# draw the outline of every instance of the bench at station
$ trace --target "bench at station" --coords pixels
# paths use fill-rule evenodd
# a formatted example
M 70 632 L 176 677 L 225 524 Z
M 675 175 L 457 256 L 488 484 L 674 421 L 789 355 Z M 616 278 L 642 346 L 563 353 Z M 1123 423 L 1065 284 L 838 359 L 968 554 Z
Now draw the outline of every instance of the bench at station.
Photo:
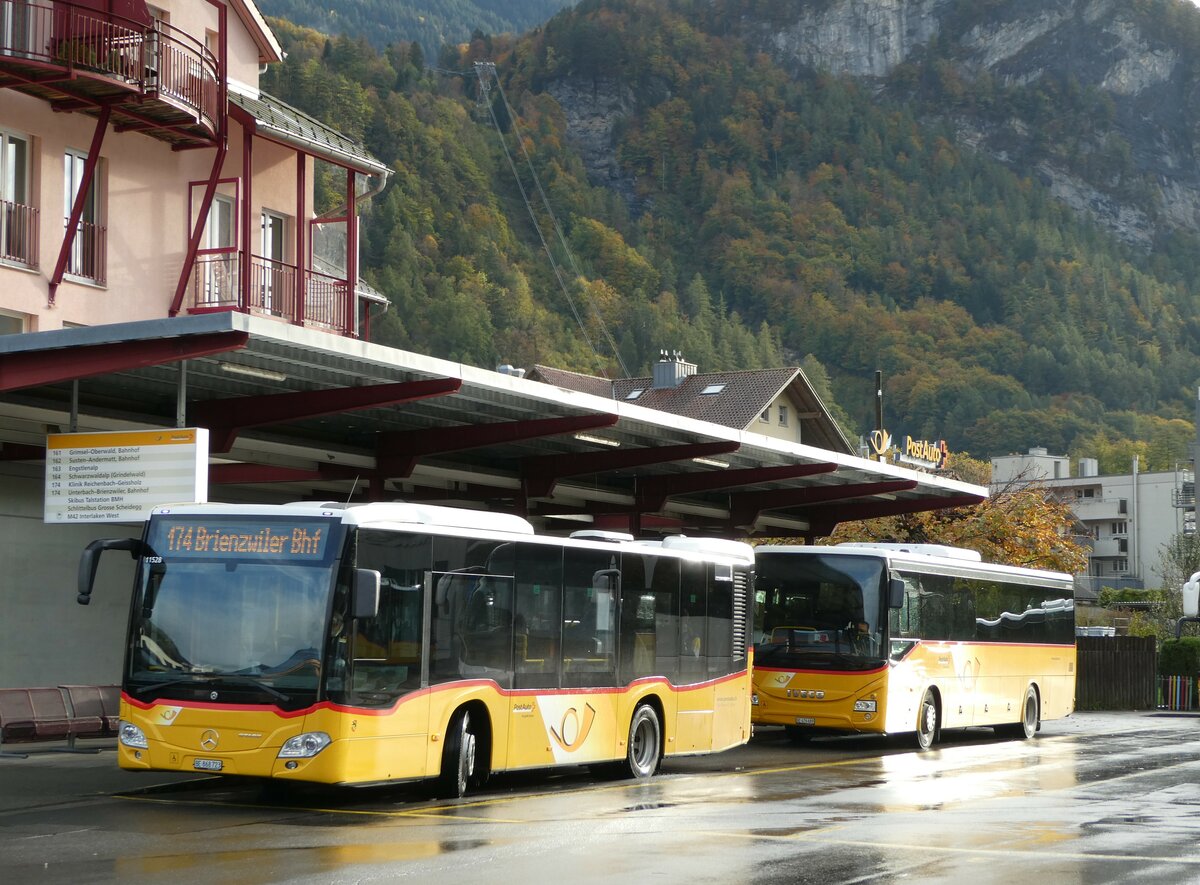
M 5 751 L 6 744 L 46 741 L 67 741 L 67 747 L 54 749 L 67 752 L 98 752 L 97 748 L 76 747 L 76 739 L 114 737 L 117 731 L 119 708 L 119 685 L 63 685 L 51 687 L 21 688 L 0 688 L 0 758 L 25 758 L 29 754 Z

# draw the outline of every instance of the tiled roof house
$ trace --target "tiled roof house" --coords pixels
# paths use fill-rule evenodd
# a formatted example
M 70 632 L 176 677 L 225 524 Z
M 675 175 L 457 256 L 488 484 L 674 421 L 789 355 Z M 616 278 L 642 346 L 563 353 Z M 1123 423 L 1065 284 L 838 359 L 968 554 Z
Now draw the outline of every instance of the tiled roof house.
M 812 388 L 803 371 L 798 367 L 706 373 L 697 373 L 697 366 L 677 354 L 665 354 L 656 364 L 650 377 L 612 380 L 536 364 L 527 374 L 527 378 L 570 390 L 636 404 L 645 407 L 846 454 L 857 454 L 857 450 L 846 437 Z

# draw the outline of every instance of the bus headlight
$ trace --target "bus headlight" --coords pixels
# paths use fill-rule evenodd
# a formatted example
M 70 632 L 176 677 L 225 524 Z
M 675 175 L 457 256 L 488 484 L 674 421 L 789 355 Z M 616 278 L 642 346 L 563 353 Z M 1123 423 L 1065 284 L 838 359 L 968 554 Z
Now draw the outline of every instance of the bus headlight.
M 148 749 L 148 741 L 143 731 L 139 727 L 132 723 L 121 719 L 118 726 L 118 738 L 120 743 L 125 746 L 141 749 Z
M 860 699 L 855 701 L 854 706 L 854 712 L 861 712 L 872 713 L 877 712 L 877 701 L 873 699 L 867 700 Z
M 310 758 L 318 754 L 332 742 L 328 734 L 321 732 L 309 732 L 292 737 L 283 744 L 278 753 L 278 758 Z

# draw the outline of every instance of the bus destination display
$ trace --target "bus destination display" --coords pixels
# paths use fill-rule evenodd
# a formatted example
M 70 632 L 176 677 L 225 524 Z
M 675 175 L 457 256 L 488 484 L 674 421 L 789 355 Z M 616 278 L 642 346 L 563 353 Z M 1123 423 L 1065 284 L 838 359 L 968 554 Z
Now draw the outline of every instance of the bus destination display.
M 241 558 L 318 561 L 325 558 L 331 526 L 327 523 L 310 521 L 300 522 L 220 521 L 194 521 L 161 523 L 158 527 L 158 543 L 152 544 L 162 555 L 172 558 L 195 556 L 226 556 Z

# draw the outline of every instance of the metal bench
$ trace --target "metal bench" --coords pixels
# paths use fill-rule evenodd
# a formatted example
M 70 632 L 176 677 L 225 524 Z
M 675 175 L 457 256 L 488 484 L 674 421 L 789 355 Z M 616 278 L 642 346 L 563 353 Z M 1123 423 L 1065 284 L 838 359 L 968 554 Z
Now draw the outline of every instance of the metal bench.
M 44 741 L 67 740 L 67 747 L 52 749 L 63 752 L 98 752 L 98 748 L 81 748 L 76 746 L 76 738 L 112 736 L 116 734 L 119 693 L 116 686 L 95 686 L 74 685 L 70 686 L 23 688 L 0 688 L 0 758 L 27 758 L 28 754 L 4 751 L 4 744 Z

